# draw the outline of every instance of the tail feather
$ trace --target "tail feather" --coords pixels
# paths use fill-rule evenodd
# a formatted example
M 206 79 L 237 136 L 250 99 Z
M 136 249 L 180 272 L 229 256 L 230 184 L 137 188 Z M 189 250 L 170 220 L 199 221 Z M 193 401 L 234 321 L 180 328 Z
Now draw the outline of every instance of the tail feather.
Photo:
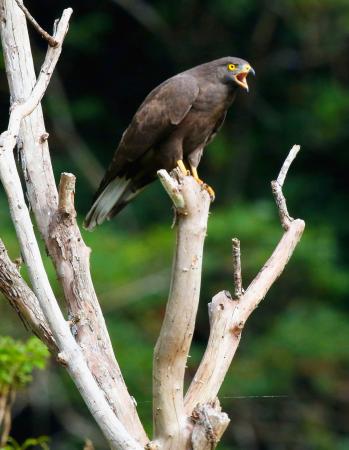
M 128 188 L 120 200 L 116 203 L 107 218 L 111 218 L 118 214 L 127 204 L 141 192 L 144 190 L 145 186 L 135 190 Z
M 99 225 L 112 216 L 114 212 L 118 207 L 119 204 L 125 204 L 124 200 L 128 199 L 130 196 L 129 189 L 131 181 L 130 179 L 122 178 L 117 177 L 108 184 L 94 202 L 84 221 L 84 227 L 89 230 L 91 230 L 97 225 Z

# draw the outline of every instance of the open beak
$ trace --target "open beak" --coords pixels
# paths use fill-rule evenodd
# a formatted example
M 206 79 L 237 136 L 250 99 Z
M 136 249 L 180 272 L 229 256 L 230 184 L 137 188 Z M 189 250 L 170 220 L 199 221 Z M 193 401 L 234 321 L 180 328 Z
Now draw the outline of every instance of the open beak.
M 234 75 L 234 78 L 235 82 L 243 88 L 247 90 L 247 92 L 249 91 L 249 87 L 246 79 L 248 74 L 251 73 L 255 76 L 255 72 L 253 68 L 251 66 L 247 65 L 246 64 L 238 74 Z

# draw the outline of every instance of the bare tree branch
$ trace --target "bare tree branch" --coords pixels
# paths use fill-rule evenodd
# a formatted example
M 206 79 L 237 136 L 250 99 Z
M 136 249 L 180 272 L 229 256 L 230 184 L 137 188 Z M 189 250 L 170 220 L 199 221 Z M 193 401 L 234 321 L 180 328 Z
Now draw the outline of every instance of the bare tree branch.
M 171 177 L 167 171 L 162 169 L 157 172 L 159 179 L 165 190 L 171 199 L 176 209 L 182 211 L 185 209 L 185 201 L 183 196 L 180 190 L 180 187 L 178 183 L 175 179 Z
M 238 301 L 233 301 L 225 291 L 216 295 L 209 306 L 209 314 L 211 327 L 209 341 L 202 360 L 185 397 L 185 406 L 187 414 L 191 414 L 196 405 L 213 401 L 217 395 L 239 344 L 242 330 L 249 316 L 259 304 L 273 284 L 283 271 L 302 235 L 305 225 L 303 220 L 299 219 L 294 220 L 290 219 L 289 225 L 273 253 L 245 292 Z M 283 183 L 287 170 L 282 172 L 281 181 Z M 293 159 L 287 158 L 287 162 L 288 168 Z M 294 155 L 294 148 L 290 153 Z
M 286 178 L 289 169 L 292 163 L 296 157 L 301 148 L 300 145 L 294 145 L 289 152 L 289 153 L 282 166 L 278 176 L 276 180 L 281 187 L 282 188 Z
M 76 178 L 73 174 L 67 173 L 62 173 L 59 186 L 59 192 L 58 209 L 63 213 L 70 215 L 75 214 L 74 200 L 75 192 L 75 184 Z
M 39 105 L 30 115 L 22 120 L 19 136 L 22 163 L 28 196 L 38 227 L 55 266 L 59 281 L 63 288 L 70 316 L 76 320 L 76 338 L 83 352 L 93 375 L 113 410 L 132 436 L 144 445 L 148 440 L 137 413 L 135 404 L 127 389 L 115 357 L 103 315 L 91 280 L 89 261 L 90 249 L 85 245 L 76 222 L 75 216 L 62 214 L 58 207 L 58 196 L 51 164 L 47 139 L 47 133 L 45 129 L 41 106 Z M 1 23 L 4 54 L 7 71 L 11 95 L 14 103 L 21 103 L 30 96 L 35 84 L 35 75 L 30 49 L 30 45 L 23 14 L 17 7 L 13 0 L 5 0 L 12 13 Z M 53 51 L 55 57 L 60 46 L 53 48 L 49 48 L 47 58 Z
M 282 166 L 282 167 L 277 178 L 278 179 L 271 182 L 272 191 L 278 208 L 281 224 L 285 231 L 288 229 L 293 218 L 289 215 L 285 198 L 283 194 L 282 189 L 287 173 L 292 163 L 296 157 L 300 149 L 300 145 L 294 145 L 290 151 Z
M 194 424 L 191 437 L 192 450 L 211 450 L 215 448 L 224 432 L 229 424 L 230 420 L 227 414 L 222 412 L 218 399 L 214 402 L 203 405 L 197 405 L 193 412 L 192 417 Z
M 19 134 L 20 123 L 22 119 L 33 111 L 41 100 L 50 81 L 52 74 L 60 55 L 62 43 L 68 28 L 68 22 L 72 13 L 72 9 L 66 9 L 63 13 L 60 21 L 58 25 L 56 35 L 59 39 L 55 48 L 49 48 L 46 55 L 45 60 L 41 68 L 39 76 L 28 99 L 21 103 L 16 103 L 12 105 L 8 129 L 9 138 L 12 138 L 14 143 L 11 142 L 12 148 L 15 146 L 17 138 Z M 1 137 L 4 139 L 5 135 Z
M 49 46 L 54 47 L 58 46 L 59 42 L 52 36 L 41 27 L 35 19 L 30 13 L 23 3 L 23 0 L 15 0 L 18 6 L 22 11 L 27 19 L 33 26 L 36 30 L 42 37 L 44 39 L 48 42 Z
M 287 231 L 293 219 L 289 214 L 287 207 L 286 201 L 282 191 L 282 189 L 278 182 L 274 180 L 274 181 L 271 182 L 272 192 L 273 193 L 278 210 L 281 223 L 282 227 L 285 231 Z
M 185 431 L 186 423 L 186 416 L 184 411 L 183 394 L 184 375 L 189 349 L 193 334 L 200 292 L 202 258 L 203 246 L 206 233 L 208 213 L 210 204 L 210 197 L 193 178 L 178 174 L 179 178 L 179 184 L 173 179 L 169 186 L 168 193 L 174 187 L 176 200 L 179 190 L 183 198 L 187 215 L 179 214 L 175 259 L 173 263 L 171 286 L 164 319 L 159 337 L 154 351 L 153 372 L 153 409 L 155 441 L 161 449 L 184 449 L 188 437 Z M 162 179 L 168 181 L 168 176 Z M 180 202 L 182 208 L 183 202 Z
M 188 415 L 192 413 L 197 404 L 204 404 L 208 402 L 213 401 L 216 397 L 240 341 L 240 333 L 232 333 L 232 323 L 234 319 L 239 302 L 232 300 L 230 293 L 226 291 L 222 291 L 215 295 L 208 306 L 210 323 L 210 335 L 204 355 L 185 397 L 185 408 Z
M 54 36 L 55 46 L 49 48 L 37 81 L 36 82 L 24 17 L 17 5 L 22 0 L 0 0 L 1 16 L 0 25 L 6 65 L 13 102 L 8 128 L 0 137 L 0 177 L 8 197 L 10 212 L 35 294 L 24 283 L 0 242 L 0 288 L 36 333 L 58 352 L 57 358 L 67 369 L 112 449 L 129 450 L 185 450 L 213 450 L 229 422 L 227 415 L 222 412 L 216 397 L 238 346 L 245 322 L 283 270 L 301 237 L 304 227 L 304 221 L 290 218 L 282 189 L 287 172 L 299 148 L 295 146 L 283 165 L 277 180 L 272 185 L 283 228 L 285 232 L 273 253 L 244 293 L 242 287 L 240 244 L 237 238 L 233 239 L 233 265 L 235 289 L 234 301 L 227 291 L 218 293 L 209 305 L 210 333 L 208 344 L 201 363 L 184 399 L 183 395 L 185 369 L 194 330 L 200 292 L 202 256 L 210 202 L 209 194 L 192 178 L 174 170 L 171 178 L 166 171 L 159 171 L 158 176 L 175 205 L 178 221 L 177 242 L 172 271 L 172 281 L 163 324 L 154 352 L 153 383 L 153 413 L 155 432 L 154 440 L 149 443 L 137 414 L 133 400 L 128 393 L 112 349 L 110 340 L 92 283 L 89 268 L 89 250 L 84 243 L 76 223 L 76 213 L 74 205 L 75 176 L 66 172 L 62 174 L 58 193 L 54 181 L 40 103 L 57 62 L 72 10 L 65 10 L 60 21 L 56 24 Z M 23 168 L 31 206 L 63 287 L 70 315 L 76 324 L 73 335 L 58 305 L 46 274 L 22 189 L 13 154 L 17 139 L 21 143 Z
M 63 13 L 62 17 L 56 28 L 55 38 L 59 44 L 54 48 L 49 48 L 44 64 L 37 82 L 29 98 L 23 103 L 12 108 L 8 130 L 1 135 L 0 176 L 9 201 L 10 211 L 25 262 L 27 265 L 32 285 L 60 352 L 58 356 L 64 362 L 68 370 L 91 412 L 113 449 L 127 449 L 140 450 L 141 446 L 127 432 L 121 422 L 117 419 L 99 388 L 90 371 L 79 347 L 71 333 L 69 327 L 62 314 L 53 293 L 45 271 L 30 219 L 29 212 L 25 202 L 13 154 L 13 150 L 19 131 L 20 124 L 23 117 L 31 113 L 40 101 L 44 93 L 60 53 L 62 43 L 68 27 L 69 20 L 72 10 L 67 8 Z M 2 0 L 1 7 L 3 14 L 6 19 L 12 18 L 15 7 L 12 0 Z M 7 20 L 2 22 L 2 40 L 6 41 L 7 28 L 4 32 L 4 24 Z
M 232 249 L 233 267 L 234 289 L 234 299 L 239 299 L 241 296 L 243 291 L 242 284 L 241 263 L 240 246 L 240 242 L 237 238 L 233 238 L 232 241 Z
M 33 332 L 37 336 L 43 341 L 54 354 L 57 354 L 57 348 L 54 339 L 44 316 L 37 298 L 22 278 L 15 264 L 10 259 L 2 241 L 0 239 L 0 292 L 5 296 L 21 318 L 25 325 L 29 327 Z

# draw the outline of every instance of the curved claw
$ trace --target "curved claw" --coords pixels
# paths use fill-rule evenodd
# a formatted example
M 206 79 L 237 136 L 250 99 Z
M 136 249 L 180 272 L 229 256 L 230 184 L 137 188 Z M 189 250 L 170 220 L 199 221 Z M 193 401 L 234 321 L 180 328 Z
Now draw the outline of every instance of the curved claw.
M 212 187 L 208 185 L 205 183 L 203 183 L 203 187 L 208 193 L 210 195 L 211 201 L 212 203 L 215 199 L 215 193 Z
M 195 167 L 191 166 L 191 171 L 194 178 L 198 184 L 202 185 L 202 188 L 206 190 L 209 193 L 212 203 L 215 199 L 215 193 L 213 189 L 202 180 L 200 179 L 198 175 L 197 170 Z

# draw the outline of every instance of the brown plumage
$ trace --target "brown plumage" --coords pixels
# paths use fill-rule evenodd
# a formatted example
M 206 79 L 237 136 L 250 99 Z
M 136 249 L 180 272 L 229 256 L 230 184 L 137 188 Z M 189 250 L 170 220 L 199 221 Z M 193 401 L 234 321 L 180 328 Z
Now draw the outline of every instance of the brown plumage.
M 130 124 L 123 134 L 118 147 L 95 196 L 95 200 L 85 220 L 85 227 L 90 229 L 115 215 L 147 185 L 154 180 L 159 169 L 171 170 L 177 166 L 178 161 L 183 161 L 191 170 L 193 175 L 197 177 L 196 169 L 199 163 L 205 146 L 210 143 L 223 124 L 227 111 L 234 99 L 239 86 L 248 90 L 246 79 L 247 74 L 254 71 L 246 61 L 232 57 L 225 57 L 190 69 L 167 80 L 150 92 L 135 114 Z

